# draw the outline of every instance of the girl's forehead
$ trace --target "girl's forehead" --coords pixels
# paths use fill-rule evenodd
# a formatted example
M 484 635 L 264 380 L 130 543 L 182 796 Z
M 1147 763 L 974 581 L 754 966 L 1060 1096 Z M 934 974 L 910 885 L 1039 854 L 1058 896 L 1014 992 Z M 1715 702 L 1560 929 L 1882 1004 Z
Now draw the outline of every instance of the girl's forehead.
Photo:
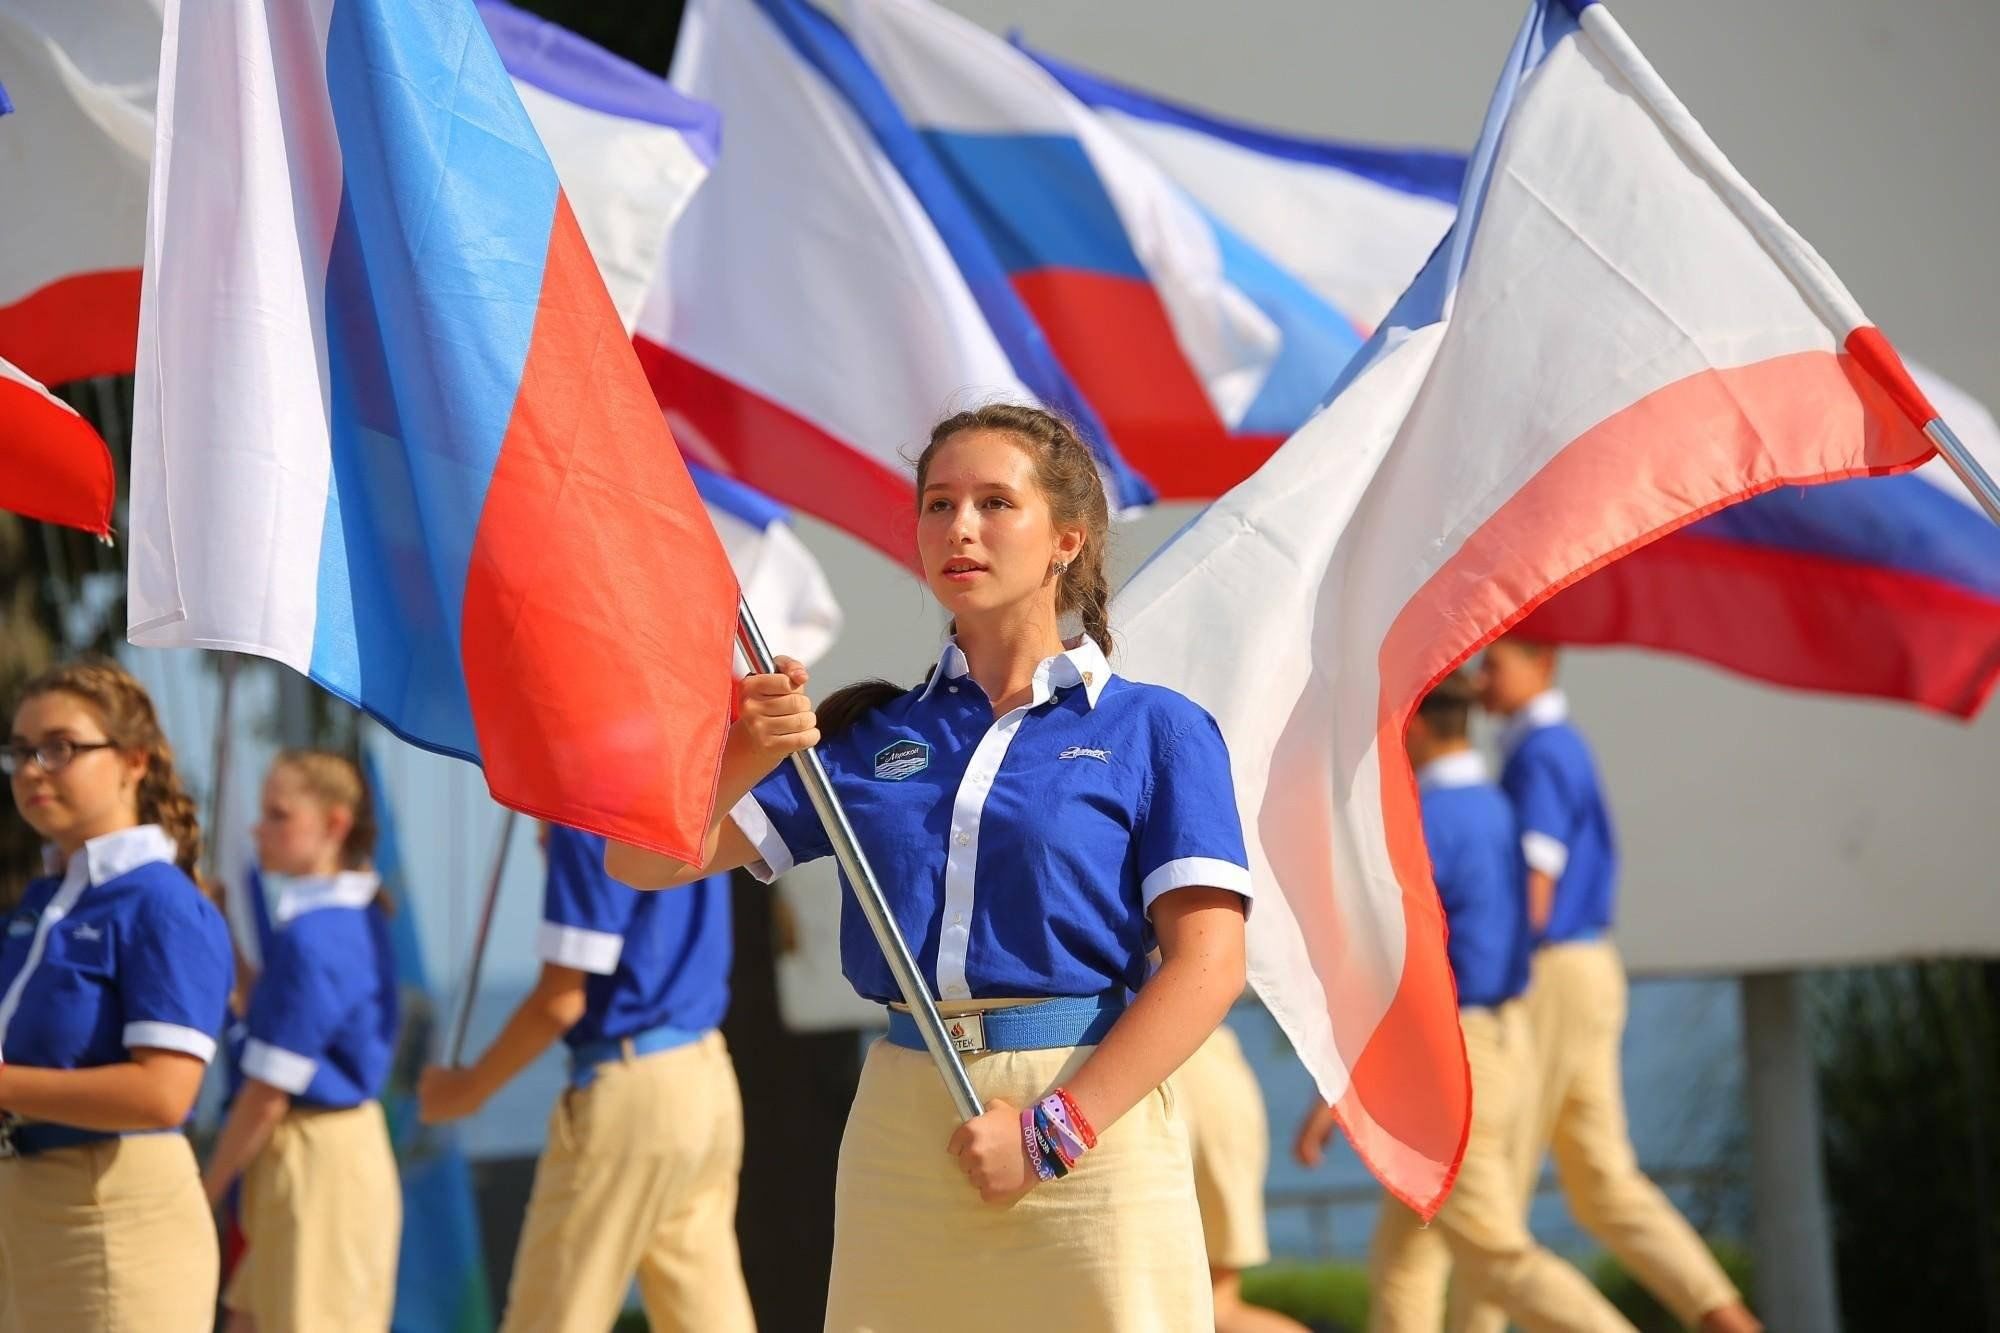
M 934 453 L 926 472 L 926 485 L 1006 484 L 1012 486 L 1024 486 L 1032 483 L 1034 470 L 1033 459 L 1008 433 L 989 430 L 972 430 L 953 436 Z
M 63 691 L 48 691 L 23 700 L 13 716 L 12 733 L 32 739 L 54 732 L 69 732 L 81 737 L 94 737 L 102 733 L 103 729 L 95 711 L 87 701 Z

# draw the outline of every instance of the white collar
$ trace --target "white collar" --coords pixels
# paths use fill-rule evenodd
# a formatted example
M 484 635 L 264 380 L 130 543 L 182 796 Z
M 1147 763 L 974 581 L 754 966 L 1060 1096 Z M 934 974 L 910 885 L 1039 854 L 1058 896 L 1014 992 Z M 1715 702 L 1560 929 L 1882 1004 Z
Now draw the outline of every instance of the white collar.
M 1052 698 L 1055 691 L 1080 684 L 1084 686 L 1087 702 L 1093 709 L 1113 673 L 1100 647 L 1087 634 L 1065 648 L 1064 652 L 1045 659 L 1037 665 L 1032 681 L 1033 695 L 1028 707 L 1036 707 Z M 928 699 L 942 680 L 957 680 L 969 674 L 969 663 L 953 637 L 944 644 L 935 668 L 920 697 Z
M 1531 732 L 1565 722 L 1569 714 L 1566 696 L 1560 689 L 1551 688 L 1534 697 L 1507 720 L 1499 735 L 1499 745 L 1503 752 L 1510 755 Z
M 1448 753 L 1425 764 L 1415 775 L 1420 788 L 1429 790 L 1478 786 L 1488 783 L 1488 770 L 1483 756 L 1476 750 L 1467 749 Z
M 310 912 L 331 907 L 361 909 L 373 902 L 379 891 L 379 877 L 371 871 L 346 871 L 327 876 L 278 879 L 281 886 L 274 912 L 274 925 L 281 927 Z
M 77 855 L 69 858 L 64 883 L 81 882 L 87 877 L 89 886 L 95 887 L 153 862 L 175 863 L 179 854 L 178 844 L 158 824 L 144 824 L 112 832 L 87 840 Z

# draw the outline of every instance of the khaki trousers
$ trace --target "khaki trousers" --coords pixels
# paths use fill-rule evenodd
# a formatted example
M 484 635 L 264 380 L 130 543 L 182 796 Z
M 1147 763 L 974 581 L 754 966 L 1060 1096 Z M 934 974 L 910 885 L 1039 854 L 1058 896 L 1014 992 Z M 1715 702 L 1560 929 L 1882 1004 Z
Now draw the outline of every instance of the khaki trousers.
M 1270 1260 L 1264 1202 L 1269 1155 L 1267 1112 L 1257 1081 L 1234 1032 L 1224 1024 L 1173 1075 L 1172 1084 L 1191 1144 L 1196 1193 L 1210 1268 L 1240 1271 L 1262 1265 Z
M 635 1273 L 650 1326 L 657 1333 L 747 1333 L 755 1324 L 742 1272 L 734 1222 L 743 1146 L 742 1098 L 722 1035 L 712 1032 L 699 1041 L 668 1051 L 600 1066 L 588 1087 L 564 1091 L 550 1117 L 546 1147 L 539 1161 L 510 1282 L 502 1333 L 606 1333 L 618 1316 Z
M 1517 1164 L 1524 1209 L 1531 1198 L 1545 1152 L 1553 1155 L 1562 1190 L 1574 1219 L 1686 1326 L 1742 1298 L 1700 1237 L 1637 1164 L 1624 1108 L 1620 1049 L 1627 1015 L 1628 981 L 1615 945 L 1602 940 L 1548 945 L 1537 951 L 1526 1001 L 1538 1055 L 1539 1081 L 1534 1134 Z M 1482 1310 L 1469 1314 L 1464 1327 L 1477 1333 L 1499 1333 L 1505 1322 L 1498 1311 Z
M 1430 1228 L 1424 1229 L 1415 1212 L 1394 1199 L 1385 1199 L 1371 1246 L 1370 1328 L 1377 1333 L 1433 1333 L 1443 1325 L 1446 1269 L 1453 1268 L 1468 1291 L 1495 1304 L 1524 1329 L 1601 1333 L 1632 1328 L 1582 1274 L 1534 1241 L 1526 1226 L 1517 1161 L 1523 1139 L 1522 1124 L 1532 1116 L 1533 1045 L 1523 1007 L 1516 1001 L 1496 1010 L 1468 1009 L 1460 1014 L 1472 1080 L 1472 1118 L 1464 1158 L 1454 1188 Z

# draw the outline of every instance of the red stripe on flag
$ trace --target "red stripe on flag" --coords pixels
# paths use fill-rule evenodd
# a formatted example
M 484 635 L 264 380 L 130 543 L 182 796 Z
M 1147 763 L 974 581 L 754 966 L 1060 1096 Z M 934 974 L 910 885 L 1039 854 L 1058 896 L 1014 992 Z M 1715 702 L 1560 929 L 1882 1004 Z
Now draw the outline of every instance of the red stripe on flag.
M 1162 499 L 1214 499 L 1255 471 L 1283 441 L 1275 436 L 1229 434 L 1187 361 L 1156 291 L 1149 282 L 1072 269 L 1049 268 L 1015 274 L 1011 283 L 1045 332 L 1061 363 L 1103 421 L 1122 457 L 1154 486 Z
M 1469 1077 L 1462 1074 L 1442 1088 L 1409 1054 L 1412 1047 L 1435 1054 L 1456 1037 L 1455 988 L 1445 984 L 1445 935 L 1422 833 L 1415 782 L 1401 739 L 1421 694 L 1563 587 L 1712 511 L 1772 488 L 1909 470 L 1931 455 L 1931 446 L 1871 375 L 1848 356 L 1812 351 L 1692 376 L 1656 391 L 1573 440 L 1476 530 L 1397 615 L 1379 654 L 1381 689 L 1377 736 L 1388 850 L 1402 893 L 1407 932 L 1403 972 L 1389 1009 L 1366 1035 L 1338 1113 L 1358 1152 L 1403 1185 L 1397 1196 L 1428 1217 L 1442 1203 L 1462 1159 L 1470 1112 Z M 1329 936 L 1306 939 L 1321 978 L 1337 965 Z M 1355 1050 L 1355 1018 L 1332 1014 L 1342 1051 Z
M 8 305 L 0 306 L 0 355 L 43 384 L 55 385 L 90 376 L 132 374 L 136 355 L 141 270 L 134 268 L 71 275 L 50 283 Z
M 897 564 L 916 570 L 914 473 L 891 470 L 791 410 L 643 336 L 634 342 L 658 403 L 672 424 L 684 451 L 775 499 L 831 523 L 872 546 Z
M 1965 719 L 1975 715 L 2000 679 L 2000 603 L 1948 582 L 1885 567 L 1682 531 L 1620 559 L 1552 598 L 1519 626 L 1524 634 L 1551 642 L 1644 647 L 1694 657 L 1746 676 L 1791 688 L 1903 700 Z
M 0 508 L 37 520 L 74 527 L 102 536 L 108 535 L 115 496 L 114 466 L 106 443 L 87 421 L 33 387 L 0 373 Z
M 535 326 L 514 410 L 487 494 L 466 583 L 461 653 L 486 776 L 496 799 L 521 810 L 698 863 L 711 813 L 732 691 L 737 588 L 727 557 L 660 414 L 565 198 L 559 197 Z

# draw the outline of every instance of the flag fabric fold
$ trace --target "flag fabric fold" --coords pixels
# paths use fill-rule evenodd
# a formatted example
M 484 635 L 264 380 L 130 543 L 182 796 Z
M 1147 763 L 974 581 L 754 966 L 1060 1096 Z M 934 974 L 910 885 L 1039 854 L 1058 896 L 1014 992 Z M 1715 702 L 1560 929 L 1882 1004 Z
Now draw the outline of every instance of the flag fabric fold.
M 167 4 L 135 390 L 129 635 L 137 645 L 223 647 L 285 661 L 415 743 L 482 763 L 494 798 L 517 809 L 694 860 L 707 824 L 728 710 L 736 589 L 725 554 L 667 431 L 553 167 L 471 0 L 269 0 L 236 6 Z
M 1361 344 L 1355 323 L 1203 207 L 1028 55 L 929 0 L 849 0 L 855 37 L 909 121 L 923 135 L 1059 356 L 1127 459 L 1168 498 L 1212 498 L 1248 474 L 1317 406 L 1336 371 Z
M 1292 1040 L 1360 1154 L 1391 1191 L 1427 1216 L 1443 1201 L 1463 1151 L 1470 1097 L 1439 910 L 1402 737 L 1410 711 L 1426 689 L 1559 588 L 1705 514 L 1771 488 L 1910 470 L 1933 453 L 1917 419 L 1929 406 L 1832 272 L 1745 183 L 1601 7 L 1537 0 L 1503 69 L 1452 229 L 1319 413 L 1255 475 L 1218 502 L 1150 562 L 1115 601 L 1125 671 L 1182 689 L 1216 715 L 1230 741 L 1254 875 L 1273 888 L 1250 919 L 1252 983 Z
M 108 538 L 115 499 L 115 468 L 106 442 L 80 414 L 10 362 L 0 358 L 0 508 L 29 518 L 76 528 Z

